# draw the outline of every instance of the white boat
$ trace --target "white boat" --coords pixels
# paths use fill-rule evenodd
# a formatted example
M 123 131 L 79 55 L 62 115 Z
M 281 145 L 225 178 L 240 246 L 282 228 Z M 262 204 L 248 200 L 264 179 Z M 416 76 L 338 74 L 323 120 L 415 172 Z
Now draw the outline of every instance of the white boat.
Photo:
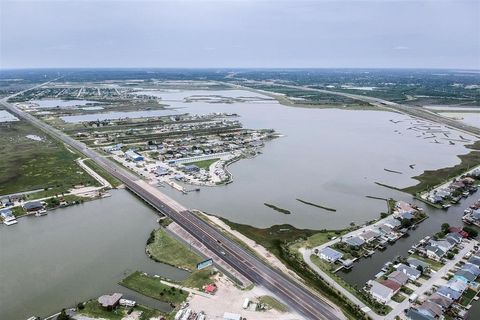
M 3 223 L 8 226 L 13 225 L 18 223 L 16 219 L 12 218 L 14 219 L 9 219 L 4 221 Z

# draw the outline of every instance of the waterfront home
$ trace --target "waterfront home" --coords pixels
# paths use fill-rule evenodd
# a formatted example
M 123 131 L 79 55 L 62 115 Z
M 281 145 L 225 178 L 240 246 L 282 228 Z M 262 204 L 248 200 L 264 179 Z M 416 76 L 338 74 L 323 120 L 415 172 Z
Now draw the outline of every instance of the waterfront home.
M 350 247 L 354 248 L 358 248 L 362 246 L 365 242 L 363 239 L 357 236 L 352 236 L 352 237 L 344 239 L 343 242 L 349 245 Z
M 370 229 L 369 229 L 359 234 L 359 237 L 363 239 L 365 242 L 369 243 L 377 238 L 379 235 L 378 233 Z
M 462 237 L 459 233 L 451 232 L 446 235 L 446 239 L 450 244 L 455 245 L 461 243 L 462 239 Z
M 414 215 L 412 213 L 408 212 L 402 212 L 404 213 L 400 213 L 399 216 L 400 219 L 405 220 L 411 221 L 414 217 Z
M 12 210 L 9 208 L 5 208 L 7 209 L 1 209 L 0 212 L 0 216 L 3 220 L 3 223 L 8 226 L 13 225 L 17 223 L 16 217 L 14 216 Z
M 441 317 L 443 315 L 443 311 L 441 307 L 434 303 L 429 301 L 426 301 L 419 306 L 421 307 L 418 307 L 419 312 L 424 313 L 422 314 L 427 314 L 437 319 Z
M 23 204 L 23 208 L 28 212 L 33 212 L 40 211 L 44 209 L 44 205 L 39 201 L 31 201 Z
M 413 268 L 404 264 L 400 264 L 397 268 L 397 271 L 404 273 L 411 281 L 415 281 L 416 280 L 421 276 L 421 272 L 415 268 Z
M 454 279 L 457 279 L 464 282 L 464 283 L 469 284 L 474 281 L 477 277 L 477 276 L 468 270 L 462 269 L 458 271 L 457 271 L 454 276 Z
M 453 302 L 453 300 L 449 298 L 444 296 L 437 293 L 434 293 L 429 297 L 428 301 L 430 301 L 438 305 L 444 310 L 448 309 L 452 304 Z
M 449 288 L 462 294 L 466 290 L 468 286 L 466 283 L 455 278 L 449 280 L 445 286 L 449 287 Z
M 446 286 L 441 286 L 436 292 L 437 294 L 445 297 L 454 301 L 456 301 L 461 297 L 462 293 L 452 289 L 450 287 Z
M 449 242 L 445 240 L 430 240 L 430 245 L 434 247 L 437 247 L 441 249 L 445 252 L 447 252 L 451 249 L 452 249 L 454 245 Z
M 343 253 L 340 252 L 329 247 L 326 247 L 319 251 L 318 256 L 322 259 L 327 261 L 331 263 L 333 263 L 342 258 L 343 257 Z
M 407 282 L 409 278 L 406 274 L 398 270 L 393 272 L 388 276 L 388 279 L 397 283 L 401 286 L 405 285 Z
M 434 318 L 430 315 L 418 310 L 411 308 L 407 311 L 406 315 L 407 319 L 412 320 L 434 320 Z
M 393 280 L 388 279 L 381 281 L 381 284 L 393 290 L 393 294 L 395 294 L 399 291 L 402 286 L 401 284 Z
M 427 263 L 415 258 L 409 258 L 408 257 L 407 262 L 409 266 L 418 270 L 417 268 L 420 266 L 425 270 L 425 269 L 430 267 L 431 266 Z
M 407 213 L 414 214 L 417 210 L 410 204 L 406 202 L 402 201 L 398 201 L 396 204 L 396 211 L 400 213 Z
M 387 225 L 385 224 L 380 224 L 382 225 L 378 226 L 379 231 L 384 235 L 390 235 L 393 231 L 393 229 Z
M 455 233 L 459 234 L 462 238 L 468 238 L 468 233 L 464 231 L 463 230 L 461 227 L 451 227 L 448 229 L 449 233 Z
M 426 247 L 425 246 L 425 251 L 428 258 L 439 261 L 445 255 L 445 251 L 438 247 L 435 247 L 430 245 Z
M 122 297 L 122 294 L 118 293 L 115 293 L 111 295 L 103 295 L 98 298 L 98 302 L 99 302 L 101 306 L 109 310 L 111 310 L 120 304 L 119 303 L 119 302 Z
M 372 285 L 369 291 L 373 298 L 379 302 L 384 304 L 388 302 L 392 297 L 395 293 L 392 289 L 376 281 L 372 281 Z
M 444 198 L 439 195 L 435 194 L 431 195 L 426 199 L 429 201 L 433 203 L 434 204 L 442 203 Z
M 384 224 L 394 230 L 400 227 L 401 226 L 401 222 L 398 220 L 393 218 L 385 221 Z

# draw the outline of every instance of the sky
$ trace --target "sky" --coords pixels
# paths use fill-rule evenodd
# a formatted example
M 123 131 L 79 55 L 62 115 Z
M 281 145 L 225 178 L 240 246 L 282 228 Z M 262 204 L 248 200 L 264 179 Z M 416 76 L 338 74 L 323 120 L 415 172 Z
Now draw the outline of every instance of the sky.
M 210 67 L 245 68 L 325 68 L 334 67 L 357 68 L 449 68 L 480 69 L 480 0 L 382 1 L 302 1 L 261 0 L 213 1 L 95 1 L 91 0 L 47 1 L 0 0 L 0 68 L 84 67 L 165 67 L 206 68 Z

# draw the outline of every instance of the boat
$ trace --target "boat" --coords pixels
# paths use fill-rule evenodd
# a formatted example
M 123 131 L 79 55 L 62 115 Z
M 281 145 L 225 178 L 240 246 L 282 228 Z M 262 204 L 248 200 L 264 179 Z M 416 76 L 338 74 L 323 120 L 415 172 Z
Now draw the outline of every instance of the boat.
M 44 209 L 40 209 L 42 210 L 38 210 L 35 214 L 36 217 L 44 216 L 47 215 L 47 211 Z

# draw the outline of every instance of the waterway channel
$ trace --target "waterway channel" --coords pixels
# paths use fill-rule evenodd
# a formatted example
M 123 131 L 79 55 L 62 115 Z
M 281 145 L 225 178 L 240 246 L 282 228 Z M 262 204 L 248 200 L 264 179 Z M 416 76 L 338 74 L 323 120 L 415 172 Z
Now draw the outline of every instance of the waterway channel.
M 112 197 L 98 200 L 67 208 L 50 211 L 48 215 L 43 217 L 27 217 L 19 219 L 19 224 L 12 226 L 0 225 L 0 319 L 25 319 L 33 315 L 46 316 L 59 311 L 62 308 L 107 293 L 120 292 L 137 301 L 165 311 L 170 311 L 169 305 L 143 296 L 119 286 L 118 282 L 133 271 L 139 270 L 177 280 L 185 279 L 187 272 L 151 260 L 145 255 L 144 247 L 150 232 L 158 226 L 156 213 L 127 191 L 123 190 L 112 191 Z

